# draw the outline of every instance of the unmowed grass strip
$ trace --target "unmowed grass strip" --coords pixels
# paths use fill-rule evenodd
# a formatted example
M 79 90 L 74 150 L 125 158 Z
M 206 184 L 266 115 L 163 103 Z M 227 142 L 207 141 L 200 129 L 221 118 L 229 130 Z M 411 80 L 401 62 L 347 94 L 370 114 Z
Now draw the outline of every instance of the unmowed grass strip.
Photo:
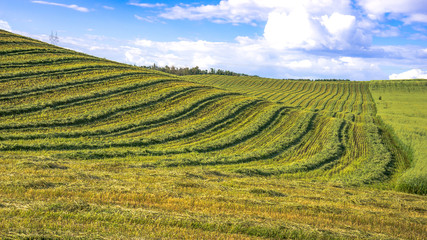
M 427 144 L 427 113 L 425 109 L 427 108 L 427 100 L 426 96 L 427 90 L 427 80 L 398 80 L 394 81 L 374 81 L 370 83 L 370 88 L 377 107 L 377 111 L 385 128 L 388 129 L 391 138 L 401 154 L 403 159 L 401 166 L 396 166 L 399 170 L 399 176 L 395 181 L 395 189 L 402 191 L 426 195 L 427 193 L 427 152 L 425 147 Z M 409 164 L 409 170 L 405 170 Z

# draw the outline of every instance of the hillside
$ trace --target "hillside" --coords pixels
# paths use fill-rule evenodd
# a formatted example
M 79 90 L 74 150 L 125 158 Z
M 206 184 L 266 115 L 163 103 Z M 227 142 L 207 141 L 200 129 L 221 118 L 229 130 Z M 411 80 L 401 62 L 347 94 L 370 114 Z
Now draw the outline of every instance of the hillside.
M 378 189 L 393 189 L 396 181 L 410 165 L 410 158 L 377 115 L 377 108 L 368 83 L 352 82 L 318 82 L 271 80 L 250 77 L 204 76 L 181 77 L 118 63 L 78 53 L 0 30 L 0 214 L 5 217 L 0 220 L 0 236 L 10 237 L 49 238 L 119 238 L 232 238 L 239 239 L 262 238 L 290 238 L 294 239 L 323 238 L 421 239 L 426 237 L 426 197 Z

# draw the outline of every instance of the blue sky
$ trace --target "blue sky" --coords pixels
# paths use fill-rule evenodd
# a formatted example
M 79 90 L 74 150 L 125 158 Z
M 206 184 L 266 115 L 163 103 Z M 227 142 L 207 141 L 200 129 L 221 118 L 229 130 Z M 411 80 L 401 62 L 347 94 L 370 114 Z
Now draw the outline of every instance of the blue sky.
M 59 39 L 58 45 L 97 56 L 135 65 L 151 65 L 198 66 L 203 69 L 218 68 L 267 77 L 284 78 L 336 78 L 358 80 L 411 78 L 427 78 L 427 5 L 424 0 L 250 0 L 194 1 L 102 0 L 0 0 L 0 28 L 49 42 L 49 33 L 57 32 Z

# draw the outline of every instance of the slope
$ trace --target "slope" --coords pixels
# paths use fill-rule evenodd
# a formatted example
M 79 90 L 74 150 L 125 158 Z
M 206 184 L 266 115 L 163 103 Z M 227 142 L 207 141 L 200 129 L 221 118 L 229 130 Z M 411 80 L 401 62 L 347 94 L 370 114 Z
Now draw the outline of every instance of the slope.
M 170 237 L 179 230 L 184 236 L 247 238 L 251 237 L 294 238 L 304 239 L 313 237 L 342 238 L 351 236 L 376 238 L 384 234 L 388 236 L 421 237 L 424 219 L 419 217 L 425 210 L 422 197 L 397 195 L 407 205 L 403 208 L 390 213 L 392 194 L 384 193 L 383 200 L 388 207 L 374 209 L 387 215 L 387 221 L 381 221 L 373 214 L 368 214 L 375 201 L 363 210 L 366 216 L 357 217 L 359 205 L 352 205 L 348 220 L 337 216 L 347 203 L 345 190 L 340 190 L 339 186 L 360 185 L 387 181 L 392 177 L 400 160 L 393 158 L 393 146 L 389 145 L 376 121 L 373 103 L 366 85 L 356 83 L 315 86 L 297 82 L 296 97 L 276 102 L 193 82 L 171 75 L 105 60 L 53 46 L 31 39 L 0 31 L 0 151 L 2 164 L 0 209 L 4 217 L 0 226 L 13 236 L 60 236 L 79 237 L 81 233 L 95 237 L 113 237 L 128 231 L 129 237 L 138 236 L 149 229 L 161 232 L 151 237 Z M 328 190 L 342 194 L 342 200 L 338 205 L 328 197 Z M 113 234 L 99 233 L 99 228 L 110 228 Z M 307 184 L 296 180 L 321 181 L 321 184 Z M 323 191 L 317 200 L 312 199 L 312 192 Z M 357 221 L 364 222 L 369 218 L 370 225 L 358 226 Z M 290 195 L 290 206 L 281 200 Z M 377 193 L 360 191 L 372 198 Z M 338 227 L 328 225 L 332 221 L 339 221 Z M 128 229 L 139 225 L 140 231 Z M 348 190 L 356 195 L 360 190 Z M 129 224 L 116 225 L 123 220 Z M 40 222 L 27 220 L 40 218 Z M 326 100 L 318 101 L 323 94 Z M 331 91 L 337 94 L 329 97 Z
M 393 163 L 389 151 L 383 143 L 373 119 L 373 104 L 365 85 L 357 83 L 315 85 L 305 82 L 289 83 L 288 98 L 280 98 L 285 104 L 256 99 L 243 95 L 189 82 L 170 75 L 107 61 L 57 48 L 48 48 L 45 44 L 15 36 L 3 34 L 2 69 L 0 80 L 0 99 L 2 108 L 0 112 L 1 151 L 10 155 L 41 155 L 59 159 L 137 159 L 152 166 L 219 165 L 231 165 L 227 169 L 249 174 L 288 175 L 292 177 L 324 178 L 356 184 L 385 180 L 392 171 Z M 305 106 L 306 111 L 294 106 Z M 357 141 L 361 137 L 368 141 Z

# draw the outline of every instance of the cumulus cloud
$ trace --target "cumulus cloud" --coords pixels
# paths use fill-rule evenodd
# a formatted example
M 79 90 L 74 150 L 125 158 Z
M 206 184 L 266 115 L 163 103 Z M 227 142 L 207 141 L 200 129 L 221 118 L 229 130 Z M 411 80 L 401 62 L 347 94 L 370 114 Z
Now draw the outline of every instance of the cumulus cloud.
M 268 43 L 269 42 L 272 47 L 280 49 L 283 48 L 311 48 L 315 47 L 319 44 L 321 30 L 318 29 L 319 27 L 313 19 L 310 19 L 309 14 L 303 8 L 299 8 L 288 14 L 281 12 L 273 12 L 269 14 L 268 20 L 264 30 L 264 36 Z
M 269 16 L 264 31 L 264 37 L 274 48 L 292 48 L 315 49 L 334 49 L 339 50 L 362 47 L 368 46 L 371 42 L 371 36 L 365 32 L 363 28 L 359 27 L 356 22 L 356 17 L 350 14 L 343 14 L 336 12 L 319 16 L 312 16 L 304 8 L 296 8 L 288 14 L 283 12 L 272 12 Z
M 356 14 L 352 8 L 350 0 L 329 0 L 313 1 L 309 0 L 291 1 L 283 1 L 267 0 L 263 1 L 245 0 L 222 0 L 219 4 L 215 5 L 187 6 L 175 6 L 167 10 L 159 16 L 168 19 L 182 19 L 197 20 L 206 19 L 218 23 L 247 24 L 257 24 L 262 21 L 266 23 L 263 36 L 268 43 L 273 47 L 277 49 L 289 49 L 293 48 L 310 49 L 318 49 L 322 48 L 331 49 L 345 49 L 351 47 L 365 46 L 370 44 L 370 36 L 365 31 L 366 25 L 362 20 L 360 25 L 357 21 Z
M 334 49 L 341 50 L 351 48 L 363 47 L 370 44 L 370 36 L 365 33 L 356 23 L 356 16 L 334 12 L 329 15 L 324 15 L 316 17 L 311 16 L 304 8 L 296 8 L 288 14 L 283 12 L 272 12 L 269 16 L 264 31 L 264 37 L 274 48 L 282 48 L 324 49 Z
M 12 30 L 8 22 L 4 21 L 5 20 L 0 20 L 0 29 L 1 29 L 11 32 Z
M 89 9 L 85 8 L 86 7 L 81 7 L 77 5 L 73 4 L 70 5 L 58 3 L 53 2 L 41 1 L 31 1 L 34 3 L 48 5 L 58 6 L 72 9 L 77 11 L 84 12 L 89 12 Z
M 412 69 L 401 73 L 395 74 L 391 74 L 389 77 L 390 80 L 399 79 L 427 79 L 427 71 L 424 71 L 420 69 Z
M 355 17 L 355 16 L 350 15 L 346 15 L 335 12 L 333 14 L 329 16 L 325 15 L 321 17 L 322 23 L 326 28 L 331 35 L 338 38 L 347 33 L 349 29 L 351 29 L 354 27 L 356 18 Z

